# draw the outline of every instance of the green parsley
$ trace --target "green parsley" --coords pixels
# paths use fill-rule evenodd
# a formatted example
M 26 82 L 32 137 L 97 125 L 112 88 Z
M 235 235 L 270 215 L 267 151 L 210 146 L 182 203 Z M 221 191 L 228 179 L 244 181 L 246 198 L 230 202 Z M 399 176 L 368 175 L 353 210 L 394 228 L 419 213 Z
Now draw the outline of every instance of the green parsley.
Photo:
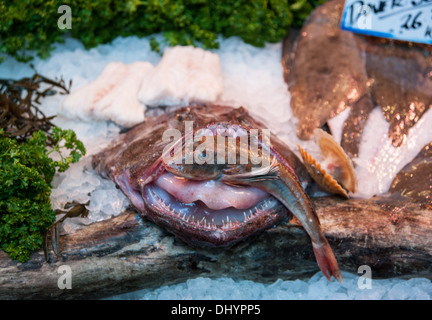
M 0 1 L 0 52 L 11 55 L 20 61 L 30 61 L 33 57 L 32 51 L 42 58 L 48 57 L 55 42 L 62 42 L 66 34 L 81 41 L 87 49 L 101 44 L 108 43 L 118 37 L 136 36 L 141 37 L 162 33 L 168 45 L 188 45 L 201 46 L 207 49 L 217 48 L 219 35 L 226 37 L 237 36 L 253 46 L 263 46 L 266 42 L 273 43 L 282 41 L 291 26 L 299 28 L 313 9 L 326 0 L 217 0 L 127 0 L 123 1 L 109 0 L 72 0 L 56 1 L 36 0 Z M 71 29 L 60 29 L 57 24 L 62 15 L 57 12 L 60 5 L 69 5 L 71 12 Z M 151 43 L 152 50 L 159 50 L 159 44 L 153 37 Z
M 0 248 L 8 254 L 10 258 L 23 262 L 28 260 L 32 251 L 42 248 L 44 234 L 55 221 L 56 214 L 52 209 L 50 200 L 51 188 L 51 182 L 56 171 L 65 171 L 71 163 L 77 162 L 85 153 L 85 149 L 72 130 L 63 130 L 55 126 L 50 137 L 41 130 L 33 133 L 32 137 L 19 144 L 16 139 L 5 136 L 3 129 L 0 129 Z M 51 152 L 60 154 L 60 160 L 55 161 L 50 156 Z M 52 149 L 48 146 L 49 142 L 54 145 Z M 69 154 L 65 155 L 65 150 L 69 150 Z

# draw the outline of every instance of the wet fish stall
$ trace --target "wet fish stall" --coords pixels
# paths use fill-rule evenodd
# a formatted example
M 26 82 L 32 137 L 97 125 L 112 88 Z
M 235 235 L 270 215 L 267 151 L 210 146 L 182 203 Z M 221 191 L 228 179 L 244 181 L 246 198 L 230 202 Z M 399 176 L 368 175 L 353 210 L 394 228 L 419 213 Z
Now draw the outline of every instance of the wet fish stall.
M 34 54 L 30 63 L 16 51 L 7 48 L 0 64 L 0 243 L 0 299 L 336 299 L 432 299 L 432 291 L 432 81 L 432 43 L 427 35 L 427 5 L 406 7 L 375 0 L 360 7 L 351 0 L 312 1 L 304 7 L 266 7 L 272 14 L 272 28 L 283 27 L 283 35 L 257 43 L 240 32 L 218 31 L 218 48 L 205 42 L 184 43 L 164 29 L 143 34 L 122 34 L 89 47 L 89 38 L 79 39 L 73 28 L 85 23 L 72 12 L 72 28 L 47 56 Z M 287 14 L 295 16 L 293 25 L 285 26 L 279 19 Z M 1 33 L 0 44 L 8 48 L 14 31 L 7 36 Z M 403 16 L 401 27 L 385 25 Z M 105 33 L 95 27 L 101 38 Z

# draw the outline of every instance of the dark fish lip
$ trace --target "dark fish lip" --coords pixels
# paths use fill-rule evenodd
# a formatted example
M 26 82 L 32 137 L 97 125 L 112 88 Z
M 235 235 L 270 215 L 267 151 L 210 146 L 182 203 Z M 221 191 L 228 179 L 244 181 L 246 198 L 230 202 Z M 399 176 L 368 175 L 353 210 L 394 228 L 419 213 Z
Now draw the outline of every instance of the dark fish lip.
M 142 197 L 146 208 L 146 216 L 156 224 L 163 227 L 168 231 L 172 233 L 185 242 L 189 244 L 201 247 L 229 247 L 242 240 L 252 235 L 274 226 L 290 216 L 289 211 L 277 200 L 271 196 L 260 202 L 250 209 L 252 213 L 247 219 L 239 222 L 231 221 L 231 223 L 215 224 L 209 223 L 205 224 L 200 221 L 193 221 L 180 213 L 170 209 L 169 205 L 158 199 L 157 187 L 150 183 L 143 187 Z

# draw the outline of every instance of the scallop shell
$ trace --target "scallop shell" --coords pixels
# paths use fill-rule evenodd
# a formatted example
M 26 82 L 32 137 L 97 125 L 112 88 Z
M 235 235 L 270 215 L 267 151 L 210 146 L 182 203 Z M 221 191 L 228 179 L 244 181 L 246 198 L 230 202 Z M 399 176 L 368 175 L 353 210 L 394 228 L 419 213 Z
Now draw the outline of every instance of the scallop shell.
M 327 191 L 332 193 L 339 194 L 347 198 L 349 198 L 348 194 L 345 189 L 322 168 L 320 164 L 316 162 L 316 161 L 311 155 L 307 153 L 307 151 L 298 146 L 300 152 L 303 158 L 304 163 L 307 170 L 313 179 L 323 188 Z
M 357 193 L 357 181 L 353 165 L 351 160 L 332 136 L 321 129 L 316 129 L 314 133 L 318 141 L 323 159 L 320 163 L 316 160 L 305 150 L 298 146 L 301 155 L 308 171 L 312 178 L 323 188 L 327 191 L 341 195 L 349 199 L 348 192 Z M 325 162 L 335 169 L 328 172 L 323 166 Z

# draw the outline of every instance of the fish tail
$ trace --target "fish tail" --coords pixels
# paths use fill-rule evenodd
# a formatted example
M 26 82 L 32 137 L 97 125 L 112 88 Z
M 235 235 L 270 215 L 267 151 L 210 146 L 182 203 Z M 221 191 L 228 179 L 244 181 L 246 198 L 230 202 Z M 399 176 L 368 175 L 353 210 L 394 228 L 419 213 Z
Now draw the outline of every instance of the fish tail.
M 312 242 L 314 254 L 315 254 L 316 260 L 320 269 L 325 276 L 330 282 L 332 276 L 342 284 L 343 282 L 342 275 L 339 268 L 335 257 L 329 244 L 326 239 L 325 241 L 320 243 Z
M 266 190 L 281 201 L 293 214 L 301 223 L 304 228 L 311 238 L 316 259 L 319 267 L 330 282 L 332 275 L 342 284 L 342 276 L 333 252 L 320 226 L 319 220 L 311 203 L 309 198 L 295 174 L 280 164 L 278 172 L 279 179 L 267 180 L 266 185 Z
M 221 179 L 224 183 L 250 185 L 261 189 L 271 194 L 281 202 L 299 221 L 311 239 L 317 262 L 321 270 L 330 282 L 333 275 L 342 284 L 342 276 L 335 257 L 331 248 L 321 229 L 319 220 L 307 194 L 303 188 L 294 171 L 286 163 L 273 164 L 268 173 L 262 176 L 258 175 L 246 174 L 229 176 L 225 176 Z

